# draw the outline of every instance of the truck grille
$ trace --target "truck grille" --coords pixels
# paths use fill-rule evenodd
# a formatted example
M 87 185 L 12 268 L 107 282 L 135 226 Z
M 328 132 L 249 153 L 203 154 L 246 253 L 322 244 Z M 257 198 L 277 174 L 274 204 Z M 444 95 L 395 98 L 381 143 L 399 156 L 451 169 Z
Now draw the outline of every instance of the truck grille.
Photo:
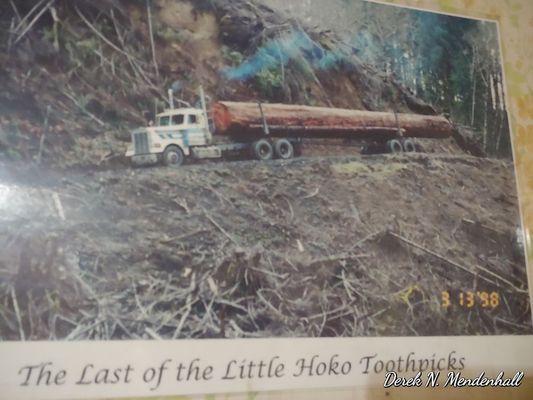
M 145 132 L 138 132 L 133 134 L 135 154 L 137 155 L 142 154 L 148 154 L 149 152 L 149 147 L 147 133 Z

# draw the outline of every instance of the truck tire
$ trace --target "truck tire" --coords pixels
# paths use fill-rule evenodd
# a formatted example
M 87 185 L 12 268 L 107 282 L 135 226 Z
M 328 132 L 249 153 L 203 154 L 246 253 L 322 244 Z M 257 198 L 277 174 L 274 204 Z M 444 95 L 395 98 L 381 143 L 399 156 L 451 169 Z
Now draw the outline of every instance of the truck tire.
M 402 144 L 399 140 L 395 139 L 394 139 L 387 141 L 387 149 L 388 149 L 390 153 L 401 153 L 403 150 Z
M 177 146 L 171 145 L 166 148 L 163 154 L 162 161 L 165 166 L 170 167 L 176 168 L 182 165 L 185 157 L 183 151 Z
M 294 147 L 292 143 L 288 140 L 286 139 L 277 139 L 274 145 L 274 149 L 276 157 L 280 159 L 290 159 L 294 157 Z
M 416 146 L 413 140 L 411 139 L 406 139 L 402 144 L 404 152 L 416 152 Z
M 273 150 L 272 146 L 269 141 L 268 141 L 264 139 L 260 139 L 254 143 L 252 148 L 254 157 L 258 160 L 262 161 L 269 160 L 273 158 Z

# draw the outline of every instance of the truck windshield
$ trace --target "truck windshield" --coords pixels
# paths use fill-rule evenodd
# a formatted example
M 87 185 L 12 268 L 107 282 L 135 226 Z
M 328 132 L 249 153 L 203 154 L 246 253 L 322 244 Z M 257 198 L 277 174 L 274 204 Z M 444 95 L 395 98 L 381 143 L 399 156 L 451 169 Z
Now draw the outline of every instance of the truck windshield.
M 163 116 L 159 117 L 159 121 L 158 126 L 167 126 L 182 125 L 184 122 L 184 115 L 182 114 L 175 114 L 177 115 L 167 116 Z

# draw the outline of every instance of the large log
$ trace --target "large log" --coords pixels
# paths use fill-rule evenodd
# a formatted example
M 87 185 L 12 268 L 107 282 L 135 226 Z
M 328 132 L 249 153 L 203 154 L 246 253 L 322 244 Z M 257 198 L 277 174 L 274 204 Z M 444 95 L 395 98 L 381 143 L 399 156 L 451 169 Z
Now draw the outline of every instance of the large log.
M 235 102 L 224 102 L 216 102 L 213 107 L 213 115 L 216 135 L 237 136 L 260 135 L 264 132 L 265 120 L 271 135 L 276 136 L 292 136 L 328 138 L 333 137 L 351 137 L 364 139 L 383 140 L 397 136 L 425 138 L 445 138 L 451 136 L 453 132 L 453 125 L 444 116 L 434 116 L 387 112 L 377 112 L 332 108 L 295 105 Z

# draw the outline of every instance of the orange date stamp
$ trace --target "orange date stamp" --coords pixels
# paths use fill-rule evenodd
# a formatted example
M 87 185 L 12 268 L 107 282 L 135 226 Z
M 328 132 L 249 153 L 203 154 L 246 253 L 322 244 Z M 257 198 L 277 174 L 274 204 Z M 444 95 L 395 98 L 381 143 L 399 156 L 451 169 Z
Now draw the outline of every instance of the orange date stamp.
M 441 291 L 441 306 L 444 308 L 448 308 L 454 305 L 459 307 L 470 308 L 478 307 L 486 309 L 495 309 L 499 307 L 501 299 L 499 292 L 477 291 L 457 291 L 459 292 Z

